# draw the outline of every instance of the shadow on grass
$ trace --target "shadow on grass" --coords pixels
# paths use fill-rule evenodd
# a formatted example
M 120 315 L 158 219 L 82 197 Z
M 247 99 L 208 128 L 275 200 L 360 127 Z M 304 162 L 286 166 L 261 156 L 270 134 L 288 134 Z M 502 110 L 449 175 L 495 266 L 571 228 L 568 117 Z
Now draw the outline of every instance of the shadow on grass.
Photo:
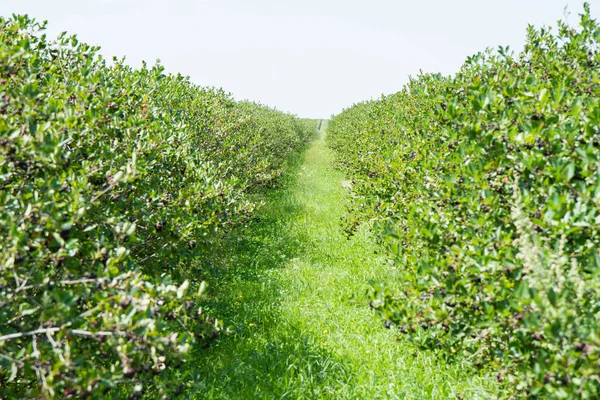
M 343 386 L 350 375 L 341 362 L 306 335 L 287 313 L 285 318 L 281 313 L 282 283 L 278 272 L 294 259 L 303 255 L 312 247 L 310 238 L 293 226 L 293 221 L 307 212 L 291 191 L 303 160 L 297 157 L 280 187 L 268 192 L 264 197 L 265 205 L 249 225 L 229 234 L 222 242 L 216 244 L 209 260 L 211 274 L 204 277 L 210 284 L 209 299 L 205 304 L 206 312 L 221 319 L 232 332 L 222 335 L 209 349 L 196 349 L 193 360 L 194 382 L 190 396 L 197 399 L 214 398 L 252 399 L 257 398 L 316 398 L 329 397 Z

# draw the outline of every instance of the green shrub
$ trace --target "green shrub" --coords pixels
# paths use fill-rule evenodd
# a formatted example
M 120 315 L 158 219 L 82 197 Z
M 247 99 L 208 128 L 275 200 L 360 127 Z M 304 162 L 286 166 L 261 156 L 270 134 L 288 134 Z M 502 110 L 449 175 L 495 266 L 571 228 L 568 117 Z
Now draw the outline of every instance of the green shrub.
M 222 91 L 195 86 L 185 77 L 165 74 L 161 66 L 134 70 L 118 60 L 108 63 L 97 54 L 98 49 L 79 42 L 76 37 L 63 35 L 55 42 L 48 41 L 43 33 L 44 26 L 22 15 L 0 20 L 0 393 L 11 398 L 56 397 L 100 397 L 121 383 L 139 396 L 150 384 L 166 393 L 181 382 L 160 382 L 168 366 L 180 359 L 191 345 L 206 343 L 219 333 L 219 325 L 201 311 L 201 295 L 204 285 L 188 267 L 207 250 L 207 238 L 244 221 L 254 207 L 246 193 L 270 185 L 282 171 L 288 156 L 309 140 L 315 129 L 289 115 L 256 104 L 235 102 Z
M 525 50 L 518 56 L 502 48 L 472 56 L 455 76 L 424 75 L 412 80 L 400 93 L 354 106 L 330 121 L 327 140 L 338 156 L 339 164 L 353 180 L 354 202 L 348 220 L 350 228 L 360 220 L 372 220 L 403 272 L 401 281 L 394 284 L 374 283 L 376 290 L 372 304 L 390 321 L 424 347 L 440 349 L 449 359 L 460 355 L 480 367 L 495 369 L 506 388 L 505 395 L 527 398 L 600 398 L 600 27 L 590 16 L 587 4 L 578 31 L 560 22 L 558 32 L 530 27 Z

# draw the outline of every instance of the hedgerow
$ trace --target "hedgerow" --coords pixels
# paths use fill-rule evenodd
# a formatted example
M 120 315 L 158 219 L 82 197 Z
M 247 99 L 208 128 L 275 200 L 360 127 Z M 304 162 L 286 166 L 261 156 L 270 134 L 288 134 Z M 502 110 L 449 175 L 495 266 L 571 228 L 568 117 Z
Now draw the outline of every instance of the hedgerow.
M 236 102 L 221 90 L 198 87 L 182 76 L 166 74 L 160 65 L 133 69 L 116 59 L 108 64 L 98 53 L 99 49 L 79 42 L 75 36 L 62 35 L 55 41 L 49 41 L 43 33 L 45 25 L 21 15 L 0 22 L 0 397 L 17 398 L 55 397 L 62 398 L 101 398 L 118 385 L 139 397 L 149 385 L 164 394 L 180 391 L 181 382 L 160 380 L 170 364 L 180 362 L 191 345 L 202 345 L 218 335 L 221 326 L 201 310 L 203 284 L 188 267 L 209 250 L 207 239 L 245 221 L 255 206 L 247 194 L 272 184 L 285 168 L 285 160 L 311 138 L 315 126 L 272 109 L 249 102 Z
M 354 106 L 334 118 L 329 125 L 327 140 L 338 156 L 338 163 L 352 179 L 354 203 L 348 215 L 349 230 L 360 221 L 372 221 L 383 241 L 387 243 L 402 272 L 400 283 L 374 283 L 375 292 L 372 304 L 389 321 L 424 347 L 437 349 L 449 359 L 459 356 L 480 367 L 495 370 L 506 390 L 503 395 L 527 398 L 600 398 L 600 25 L 590 17 L 588 5 L 577 30 L 560 21 L 557 32 L 530 27 L 524 52 L 515 54 L 503 48 L 472 56 L 455 76 L 422 75 L 412 80 L 400 93 Z

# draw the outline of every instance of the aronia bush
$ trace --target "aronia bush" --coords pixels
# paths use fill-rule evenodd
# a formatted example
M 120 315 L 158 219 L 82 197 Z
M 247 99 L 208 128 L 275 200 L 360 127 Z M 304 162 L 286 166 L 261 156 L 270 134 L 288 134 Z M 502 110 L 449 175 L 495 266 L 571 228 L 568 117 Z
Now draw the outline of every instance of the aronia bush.
M 310 123 L 254 103 L 237 102 L 220 90 L 198 87 L 182 76 L 166 74 L 160 65 L 133 70 L 118 59 L 108 64 L 98 53 L 98 49 L 79 42 L 75 36 L 64 35 L 50 42 L 43 33 L 45 26 L 22 15 L 0 20 L 0 398 L 104 398 L 118 385 L 138 397 L 149 386 L 164 394 L 180 392 L 182 383 L 160 379 L 171 364 L 180 362 L 190 346 L 205 344 L 218 334 L 220 325 L 201 310 L 203 285 L 189 267 L 205 251 L 208 238 L 244 221 L 255 206 L 246 194 L 270 184 L 282 173 L 287 157 L 310 139 L 315 129 Z
M 438 349 L 449 359 L 459 356 L 476 366 L 495 370 L 507 397 L 557 399 L 600 398 L 600 25 L 590 17 L 588 4 L 577 29 L 560 22 L 557 30 L 529 28 L 525 50 L 517 55 L 503 48 L 472 56 L 455 76 L 423 75 L 413 79 L 400 93 L 351 107 L 330 121 L 327 139 L 337 155 L 339 164 L 353 181 L 354 202 L 348 217 L 349 230 L 361 220 L 371 221 L 389 247 L 403 274 L 400 283 L 376 282 L 372 306 L 423 347 Z

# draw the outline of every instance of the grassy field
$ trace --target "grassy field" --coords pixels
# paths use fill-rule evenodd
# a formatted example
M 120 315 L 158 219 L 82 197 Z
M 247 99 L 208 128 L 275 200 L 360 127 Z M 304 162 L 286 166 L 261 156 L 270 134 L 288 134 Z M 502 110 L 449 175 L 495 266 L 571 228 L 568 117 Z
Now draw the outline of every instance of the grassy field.
M 232 332 L 223 336 L 199 358 L 197 380 L 192 397 L 212 399 L 220 398 L 345 399 L 408 399 L 493 398 L 495 378 L 479 376 L 465 364 L 445 365 L 433 353 L 419 350 L 395 334 L 394 330 L 386 330 L 367 305 L 368 280 L 373 279 L 390 279 L 394 277 L 394 267 L 387 263 L 385 258 L 377 255 L 378 247 L 371 237 L 367 226 L 361 226 L 356 235 L 348 239 L 341 229 L 340 220 L 345 208 L 346 192 L 343 186 L 344 175 L 332 168 L 332 157 L 324 142 L 326 123 L 322 123 L 319 137 L 291 170 L 281 188 L 270 193 L 263 210 L 252 224 L 223 244 L 214 269 L 218 283 L 212 278 L 215 296 L 207 307 L 207 312 L 224 317 Z

